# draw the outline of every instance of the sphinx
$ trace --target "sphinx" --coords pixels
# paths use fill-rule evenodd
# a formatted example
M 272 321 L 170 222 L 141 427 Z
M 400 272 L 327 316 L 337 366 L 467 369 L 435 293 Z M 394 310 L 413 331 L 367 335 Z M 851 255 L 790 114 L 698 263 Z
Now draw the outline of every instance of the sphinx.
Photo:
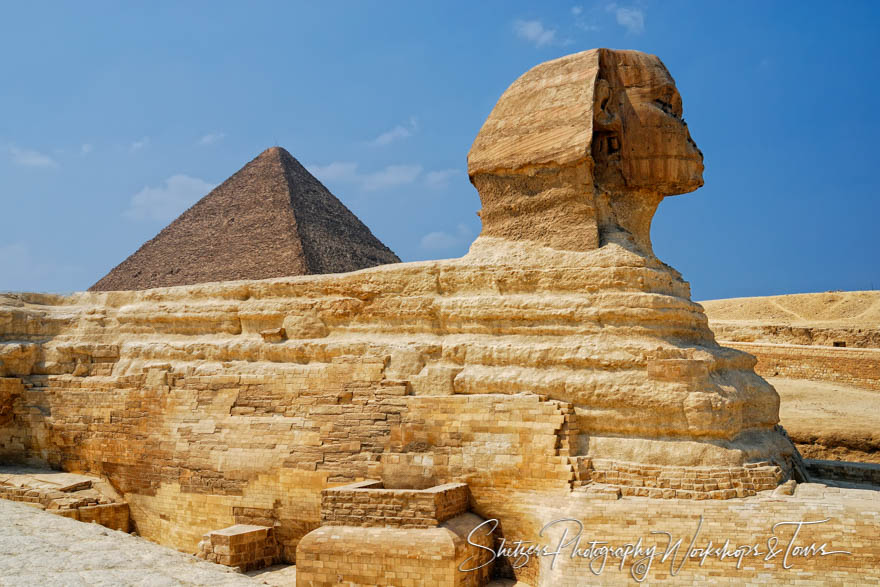
M 202 534 L 225 524 L 249 523 L 249 511 L 274 522 L 286 557 L 292 561 L 299 538 L 318 525 L 322 488 L 377 477 L 388 487 L 423 487 L 465 481 L 481 514 L 502 517 L 509 529 L 526 518 L 515 492 L 540 490 L 563 496 L 594 487 L 647 497 L 730 499 L 772 488 L 798 472 L 798 454 L 778 424 L 779 396 L 754 370 L 753 356 L 718 345 L 683 276 L 654 256 L 649 235 L 652 217 L 664 197 L 691 192 L 702 185 L 702 156 L 683 121 L 681 99 L 670 74 L 656 56 L 598 48 L 536 65 L 505 91 L 478 134 L 468 155 L 468 173 L 481 198 L 482 231 L 463 258 L 379 266 L 348 273 L 200 284 L 135 291 L 83 292 L 65 296 L 13 294 L 0 297 L 0 376 L 6 405 L 0 427 L 0 459 L 41 463 L 105 475 L 130 504 L 141 535 L 193 552 Z
M 575 54 L 538 65 L 516 80 L 499 100 L 475 140 L 468 158 L 469 176 L 481 195 L 483 230 L 465 259 L 485 259 L 522 266 L 581 268 L 583 292 L 593 297 L 591 312 L 569 347 L 592 356 L 594 368 L 571 369 L 548 394 L 573 403 L 581 453 L 647 463 L 688 465 L 739 464 L 755 459 L 791 463 L 792 447 L 777 429 L 779 399 L 772 387 L 752 372 L 753 358 L 716 345 L 700 308 L 689 300 L 689 286 L 676 271 L 655 258 L 650 239 L 651 220 L 663 197 L 691 192 L 702 186 L 703 158 L 683 119 L 682 100 L 668 71 L 657 57 L 638 52 L 599 49 Z

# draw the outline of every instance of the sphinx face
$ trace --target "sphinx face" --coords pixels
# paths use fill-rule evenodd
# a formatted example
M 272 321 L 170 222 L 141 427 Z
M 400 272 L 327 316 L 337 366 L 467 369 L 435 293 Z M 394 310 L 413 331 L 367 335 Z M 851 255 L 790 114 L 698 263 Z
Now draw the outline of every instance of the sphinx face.
M 505 91 L 484 124 L 468 156 L 469 175 L 481 197 L 482 236 L 532 242 L 562 250 L 588 251 L 612 243 L 634 242 L 641 251 L 651 255 L 650 224 L 659 202 L 666 196 L 690 192 L 702 186 L 703 156 L 692 140 L 682 116 L 681 98 L 669 73 L 657 57 L 634 51 L 596 49 L 560 58 L 531 68 Z
M 692 139 L 682 116 L 682 100 L 668 71 L 656 56 L 630 51 L 606 51 L 601 56 L 600 72 L 595 94 L 593 151 L 598 185 L 611 192 L 639 192 L 665 196 L 690 192 L 702 186 L 703 156 Z

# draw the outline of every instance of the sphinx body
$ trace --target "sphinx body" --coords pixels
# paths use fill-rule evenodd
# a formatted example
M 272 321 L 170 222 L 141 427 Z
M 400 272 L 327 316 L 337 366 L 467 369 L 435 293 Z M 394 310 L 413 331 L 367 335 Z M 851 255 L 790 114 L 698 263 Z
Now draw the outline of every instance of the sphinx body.
M 196 285 L 138 291 L 77 293 L 70 296 L 12 295 L 0 298 L 1 382 L 0 459 L 41 461 L 70 470 L 86 470 L 106 475 L 128 499 L 142 535 L 192 551 L 204 531 L 244 521 L 252 510 L 278 523 L 280 540 L 291 559 L 298 539 L 317 524 L 321 487 L 376 476 L 390 486 L 417 487 L 466 480 L 482 513 L 508 517 L 508 527 L 530 523 L 507 492 L 539 489 L 564 494 L 592 486 L 614 487 L 628 495 L 727 499 L 774 487 L 792 474 L 796 452 L 777 424 L 779 399 L 772 387 L 754 373 L 752 356 L 716 345 L 701 307 L 690 300 L 688 284 L 651 252 L 649 222 L 663 197 L 692 191 L 702 184 L 702 157 L 681 118 L 681 101 L 670 76 L 657 57 L 626 51 L 592 50 L 545 63 L 526 73 L 505 92 L 477 137 L 469 156 L 469 174 L 481 197 L 483 231 L 464 258 L 383 266 L 350 273 Z
M 523 266 L 580 268 L 585 279 L 580 293 L 596 292 L 595 314 L 584 320 L 575 346 L 587 350 L 599 368 L 576 369 L 550 395 L 574 404 L 580 453 L 657 464 L 707 465 L 771 459 L 782 465 L 790 461 L 791 446 L 774 427 L 778 420 L 778 397 L 774 389 L 754 374 L 752 358 L 717 346 L 700 307 L 689 301 L 689 287 L 675 270 L 656 260 L 650 243 L 650 223 L 663 197 L 690 192 L 702 186 L 703 159 L 682 118 L 682 100 L 669 73 L 657 57 L 637 52 L 596 49 L 544 63 L 527 72 L 504 93 L 477 137 L 469 155 L 469 174 L 482 199 L 483 231 L 466 258 L 516 259 Z M 606 303 L 613 307 L 605 316 L 600 310 Z

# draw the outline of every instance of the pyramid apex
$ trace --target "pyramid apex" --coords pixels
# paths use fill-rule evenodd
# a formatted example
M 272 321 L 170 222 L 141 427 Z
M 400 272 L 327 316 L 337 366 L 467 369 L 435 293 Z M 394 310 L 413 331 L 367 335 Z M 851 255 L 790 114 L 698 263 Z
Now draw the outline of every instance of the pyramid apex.
M 268 148 L 263 151 L 259 156 L 260 157 L 267 155 L 272 155 L 276 154 L 280 155 L 285 154 L 291 156 L 287 150 L 280 146 L 276 145 Z

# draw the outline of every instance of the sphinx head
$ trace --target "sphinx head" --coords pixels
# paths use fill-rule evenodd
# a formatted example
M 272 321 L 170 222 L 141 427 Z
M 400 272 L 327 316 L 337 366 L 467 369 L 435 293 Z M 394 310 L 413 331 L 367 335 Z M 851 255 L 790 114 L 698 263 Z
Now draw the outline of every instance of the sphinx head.
M 523 75 L 502 95 L 477 137 L 468 157 L 469 175 L 480 193 L 482 204 L 483 235 L 534 242 L 559 249 L 588 250 L 624 236 L 650 254 L 650 222 L 662 197 L 690 192 L 702 186 L 702 155 L 692 140 L 682 116 L 681 98 L 669 73 L 657 57 L 638 52 L 596 49 L 540 64 Z

